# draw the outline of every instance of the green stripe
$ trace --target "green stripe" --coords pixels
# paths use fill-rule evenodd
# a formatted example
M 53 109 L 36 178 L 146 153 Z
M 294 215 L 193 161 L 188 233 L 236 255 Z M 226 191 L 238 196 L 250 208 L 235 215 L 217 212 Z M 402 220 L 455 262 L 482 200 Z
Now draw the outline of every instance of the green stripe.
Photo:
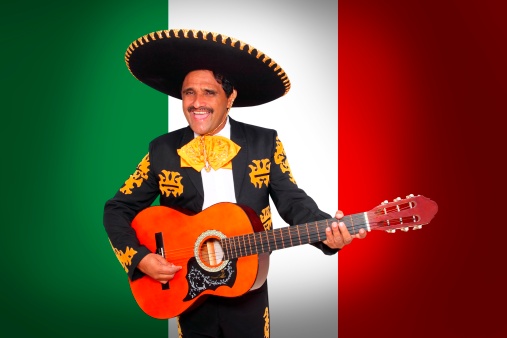
M 147 144 L 153 138 L 167 131 L 167 97 L 145 86 L 132 77 L 125 66 L 124 53 L 129 44 L 142 34 L 167 27 L 167 0 L 161 0 L 147 4 L 136 1 L 89 1 L 78 3 L 58 0 L 47 2 L 14 2 L 2 6 L 1 68 L 2 80 L 2 121 L 1 125 L 2 163 L 2 233 L 0 237 L 2 252 L 2 288 L 0 326 L 11 337 L 78 337 L 167 336 L 167 322 L 150 318 L 141 311 L 132 297 L 126 276 L 111 249 L 102 224 L 103 203 L 114 194 L 147 151 Z

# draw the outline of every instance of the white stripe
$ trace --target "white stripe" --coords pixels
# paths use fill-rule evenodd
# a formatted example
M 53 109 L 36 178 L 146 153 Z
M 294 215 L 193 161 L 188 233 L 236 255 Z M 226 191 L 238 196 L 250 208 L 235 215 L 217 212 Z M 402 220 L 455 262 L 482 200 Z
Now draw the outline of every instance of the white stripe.
M 321 209 L 334 216 L 338 203 L 338 141 L 338 35 L 338 2 L 322 0 L 297 2 L 289 0 L 262 0 L 243 2 L 230 0 L 202 1 L 169 0 L 169 28 L 185 28 L 200 29 L 221 33 L 241 40 L 259 49 L 279 63 L 289 76 L 292 86 L 290 92 L 280 99 L 257 107 L 232 109 L 230 116 L 236 120 L 277 130 L 286 150 L 291 168 L 299 186 L 315 199 Z M 278 251 L 272 254 L 268 278 L 270 297 L 271 337 L 337 337 L 338 298 L 338 272 L 337 255 L 328 257 L 309 245 Z M 187 125 L 182 113 L 181 101 L 169 98 L 169 129 L 174 130 Z M 272 207 L 274 227 L 286 226 Z M 178 337 L 175 324 L 171 324 L 170 337 Z

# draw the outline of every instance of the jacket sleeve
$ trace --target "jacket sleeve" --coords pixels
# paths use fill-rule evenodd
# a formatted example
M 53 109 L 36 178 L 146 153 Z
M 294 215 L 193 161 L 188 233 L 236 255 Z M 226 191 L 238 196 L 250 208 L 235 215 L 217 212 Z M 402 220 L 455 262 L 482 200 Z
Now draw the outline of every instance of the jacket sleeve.
M 139 244 L 135 231 L 131 226 L 132 221 L 138 212 L 151 205 L 159 194 L 158 179 L 150 169 L 150 154 L 147 154 L 138 165 L 134 173 L 126 180 L 124 184 L 115 195 L 115 196 L 105 203 L 103 223 L 113 250 L 131 280 L 134 280 L 143 276 L 142 272 L 136 268 L 141 259 L 151 252 L 149 249 Z
M 332 218 L 330 215 L 320 210 L 314 200 L 298 187 L 295 179 L 292 174 L 283 145 L 275 132 L 273 143 L 273 155 L 271 159 L 270 182 L 270 195 L 280 215 L 284 221 L 291 225 L 302 224 Z M 311 244 L 318 248 L 328 255 L 334 254 L 339 250 L 330 248 L 321 242 Z

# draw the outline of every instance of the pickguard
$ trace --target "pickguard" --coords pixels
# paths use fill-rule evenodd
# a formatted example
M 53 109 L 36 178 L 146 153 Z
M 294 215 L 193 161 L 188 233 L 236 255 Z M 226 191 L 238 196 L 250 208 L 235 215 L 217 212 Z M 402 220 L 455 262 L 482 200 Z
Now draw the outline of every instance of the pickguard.
M 210 272 L 205 270 L 199 265 L 194 257 L 188 260 L 187 269 L 188 272 L 186 278 L 188 285 L 188 292 L 186 296 L 183 300 L 186 301 L 191 300 L 198 296 L 203 292 L 207 290 L 215 290 L 219 287 L 224 285 L 230 287 L 234 285 L 237 275 L 236 263 L 237 259 L 231 260 L 224 266 L 224 268 L 216 272 Z

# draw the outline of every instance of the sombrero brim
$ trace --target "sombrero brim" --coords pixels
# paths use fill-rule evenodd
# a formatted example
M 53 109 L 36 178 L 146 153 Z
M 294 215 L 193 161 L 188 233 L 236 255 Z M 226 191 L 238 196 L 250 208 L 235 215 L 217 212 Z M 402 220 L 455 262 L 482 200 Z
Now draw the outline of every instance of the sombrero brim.
M 286 94 L 290 88 L 290 82 L 284 70 L 271 58 L 252 46 L 230 37 L 220 34 L 198 30 L 172 29 L 150 33 L 134 41 L 128 48 L 125 55 L 125 60 L 128 68 L 136 79 L 161 92 L 181 100 L 181 85 L 186 75 L 192 70 L 205 69 L 221 73 L 233 82 L 238 95 L 234 102 L 234 107 L 242 107 L 260 105 L 276 99 Z

